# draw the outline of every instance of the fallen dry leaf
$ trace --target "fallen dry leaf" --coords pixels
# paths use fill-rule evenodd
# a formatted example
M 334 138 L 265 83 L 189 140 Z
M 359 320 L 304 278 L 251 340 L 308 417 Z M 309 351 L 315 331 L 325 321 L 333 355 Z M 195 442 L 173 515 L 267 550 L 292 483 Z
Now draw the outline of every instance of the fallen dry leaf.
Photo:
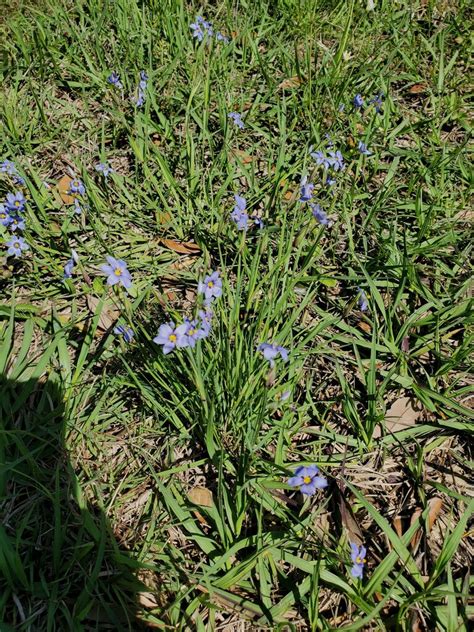
M 153 593 L 149 592 L 139 592 L 138 595 L 138 600 L 139 604 L 146 608 L 153 609 L 158 607 L 158 603 Z
M 396 516 L 393 521 L 393 526 L 395 531 L 400 538 L 402 537 L 403 533 L 402 524 L 402 520 L 400 516 Z
M 160 241 L 162 245 L 176 252 L 183 254 L 193 254 L 197 255 L 201 252 L 201 248 L 193 242 L 181 242 L 171 239 L 161 239 Z
M 257 160 L 255 158 L 249 154 L 244 151 L 238 149 L 234 149 L 230 152 L 233 157 L 238 159 L 239 160 L 245 165 L 245 164 L 249 164 Z
M 200 486 L 196 486 L 188 492 L 188 496 L 189 500 L 195 504 L 206 507 L 213 507 L 213 497 L 212 492 L 208 489 L 204 487 Z
M 431 530 L 435 522 L 439 516 L 443 508 L 443 502 L 441 498 L 437 497 L 433 497 L 428 502 L 428 506 L 429 508 L 427 520 L 428 532 Z M 422 534 L 422 530 L 419 528 L 410 541 L 410 545 L 413 551 L 417 550 L 421 540 Z M 422 512 L 421 508 L 417 508 L 411 517 L 410 526 L 418 519 Z
M 395 433 L 408 428 L 414 426 L 421 415 L 423 409 L 419 403 L 408 397 L 401 397 L 394 402 L 386 413 L 385 420 L 385 427 L 386 433 Z M 379 425 L 374 429 L 373 437 L 377 438 L 381 436 L 381 429 Z
M 104 301 L 98 323 L 98 329 L 104 331 L 108 330 L 116 321 L 120 315 L 120 311 L 112 305 Z M 91 295 L 87 295 L 86 300 L 87 306 L 91 313 L 95 315 L 99 304 L 101 300 Z
M 278 89 L 290 89 L 298 87 L 301 85 L 302 81 L 299 76 L 294 76 L 284 80 L 278 85 Z
M 73 204 L 75 198 L 69 194 L 70 188 L 70 184 L 73 180 L 69 175 L 65 175 L 58 181 L 57 187 L 59 194 L 63 202 L 68 205 Z
M 364 321 L 359 321 L 358 326 L 361 330 L 367 333 L 371 333 L 372 329 L 371 324 Z
M 407 91 L 411 94 L 422 94 L 426 92 L 429 86 L 425 83 L 416 83 L 418 84 L 413 84 Z
M 360 528 L 355 518 L 351 507 L 345 497 L 344 493 L 337 486 L 338 492 L 338 507 L 340 514 L 342 524 L 348 535 L 349 542 L 357 544 L 359 546 L 364 543 L 364 538 Z

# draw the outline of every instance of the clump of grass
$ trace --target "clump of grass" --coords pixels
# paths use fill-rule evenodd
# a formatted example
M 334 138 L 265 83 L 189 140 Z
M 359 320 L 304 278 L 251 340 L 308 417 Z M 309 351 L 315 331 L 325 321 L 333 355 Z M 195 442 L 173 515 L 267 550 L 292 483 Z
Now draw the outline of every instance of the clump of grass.
M 12 225 L 0 226 L 3 299 L 0 304 L 1 431 L 0 436 L 0 617 L 6 630 L 132 629 L 152 624 L 164 629 L 264 628 L 327 629 L 466 629 L 472 613 L 469 604 L 472 502 L 469 489 L 471 421 L 469 367 L 471 332 L 467 81 L 469 5 L 382 5 L 369 12 L 361 3 L 271 2 L 252 7 L 223 1 L 200 9 L 215 33 L 192 39 L 195 10 L 176 1 L 147 3 L 43 0 L 20 11 L 13 6 L 2 23 L 1 160 L 13 160 L 17 171 L 0 173 L 0 197 L 19 190 L 25 195 L 23 236 L 30 249 L 18 257 L 6 255 Z M 204 304 L 197 285 L 212 269 L 221 272 L 223 294 L 212 302 L 212 330 L 193 347 L 176 348 L 168 355 L 153 340 L 164 322 L 196 318 Z M 308 497 L 287 482 L 300 464 L 317 466 L 329 485 Z M 110 288 L 100 267 L 109 255 L 126 262 L 134 285 Z M 368 548 L 362 579 L 354 577 L 350 543 Z M 289 355 L 269 363 L 258 348 L 263 342 L 282 346 Z M 395 428 L 390 407 L 410 399 Z M 302 178 L 314 185 L 306 202 L 300 200 Z M 232 221 L 236 193 L 247 200 Z M 114 168 L 108 175 L 95 168 L 100 162 Z M 244 126 L 234 124 L 230 112 L 239 114 Z M 244 212 L 249 230 L 238 230 Z

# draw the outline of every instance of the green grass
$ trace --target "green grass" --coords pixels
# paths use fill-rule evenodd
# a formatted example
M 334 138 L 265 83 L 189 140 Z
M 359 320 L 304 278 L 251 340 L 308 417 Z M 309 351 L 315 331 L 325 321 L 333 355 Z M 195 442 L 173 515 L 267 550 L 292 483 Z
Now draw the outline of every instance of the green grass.
M 25 181 L 27 253 L 21 258 L 6 257 L 7 230 L 0 226 L 0 525 L 0 631 L 168 629 L 172 630 L 467 630 L 474 615 L 468 560 L 472 560 L 472 313 L 470 252 L 472 232 L 468 63 L 472 14 L 468 2 L 377 2 L 373 12 L 362 3 L 319 0 L 186 4 L 178 0 L 43 0 L 10 4 L 1 21 L 0 160 L 13 159 Z M 165 355 L 152 340 L 162 323 L 193 316 L 199 306 L 197 283 L 214 268 L 221 272 L 224 294 L 215 302 L 212 334 L 195 347 Z M 306 499 L 286 484 L 296 464 L 318 464 L 329 487 Z M 320 184 L 324 174 L 309 155 L 309 148 L 328 150 L 327 132 L 347 164 L 330 189 Z M 99 268 L 108 253 L 126 260 L 135 282 L 130 294 L 108 288 Z M 88 189 L 80 216 L 58 196 L 57 182 L 76 173 Z M 303 173 L 317 184 L 315 197 L 332 220 L 329 227 L 320 226 L 298 196 Z M 189 25 L 199 12 L 231 38 L 230 44 L 193 41 Z M 238 232 L 230 217 L 236 192 L 246 197 L 248 212 L 262 217 L 265 228 Z M 411 397 L 419 411 L 417 421 L 394 433 L 387 412 L 400 397 Z M 267 340 L 288 347 L 290 359 L 272 370 L 255 348 Z M 363 581 L 351 577 L 350 541 L 365 542 L 368 552 Z M 141 69 L 150 75 L 144 108 L 132 104 Z M 130 345 L 112 332 L 117 316 L 136 333 Z M 178 253 L 162 239 L 197 243 L 198 253 Z M 80 257 L 72 279 L 62 280 L 72 247 Z M 106 181 L 93 168 L 100 161 L 109 161 L 116 171 Z M 0 174 L 0 197 L 18 188 L 7 174 Z M 227 118 L 230 111 L 242 112 L 246 129 L 238 130 Z M 106 80 L 112 69 L 120 73 L 123 92 Z M 359 310 L 358 287 L 368 295 L 369 310 Z M 385 95 L 380 114 L 368 101 L 381 92 Z M 356 92 L 366 100 L 360 112 L 351 105 Z M 356 148 L 361 139 L 373 154 L 363 157 Z

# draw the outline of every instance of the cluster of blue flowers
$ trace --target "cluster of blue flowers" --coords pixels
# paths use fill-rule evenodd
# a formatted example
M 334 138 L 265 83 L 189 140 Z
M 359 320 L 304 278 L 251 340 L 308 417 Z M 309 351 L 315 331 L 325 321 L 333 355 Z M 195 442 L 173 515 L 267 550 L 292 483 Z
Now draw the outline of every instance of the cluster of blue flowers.
M 98 163 L 95 167 L 95 169 L 98 173 L 102 173 L 102 174 L 106 180 L 110 174 L 115 172 L 113 168 L 105 162 L 100 162 L 102 163 Z
M 159 329 L 158 334 L 153 340 L 156 344 L 162 345 L 164 355 L 168 354 L 176 348 L 183 348 L 187 347 L 194 348 L 198 340 L 206 338 L 211 332 L 213 313 L 210 307 L 214 300 L 218 298 L 222 295 L 222 280 L 219 275 L 219 271 L 215 271 L 205 277 L 198 285 L 198 294 L 203 295 L 204 299 L 204 310 L 199 310 L 197 319 L 192 319 L 185 318 L 182 324 L 176 326 L 173 321 L 162 324 Z
M 237 112 L 232 112 L 228 114 L 228 118 L 231 119 L 236 126 L 241 129 L 244 129 L 245 127 L 241 114 Z
M 225 36 L 221 33 L 219 31 L 215 32 L 211 23 L 207 21 L 201 16 L 197 16 L 194 23 L 190 23 L 190 29 L 193 31 L 192 35 L 200 42 L 202 42 L 206 35 L 210 39 L 215 35 L 216 41 L 221 41 L 225 43 L 229 43 L 229 38 Z
M 146 98 L 146 94 L 148 83 L 148 75 L 143 69 L 140 73 L 140 77 L 138 85 L 137 96 L 132 98 L 132 99 L 137 107 L 141 107 L 144 105 Z M 114 71 L 107 77 L 107 82 L 112 85 L 119 89 L 123 89 L 123 84 L 121 83 L 119 74 Z
M 247 231 L 250 217 L 246 211 L 247 203 L 245 198 L 237 194 L 234 195 L 235 201 L 235 205 L 233 210 L 231 214 L 231 218 L 234 222 L 239 230 Z M 254 214 L 251 218 L 256 226 L 259 228 L 264 228 L 264 224 L 263 220 L 255 215 Z
M 25 208 L 26 200 L 22 192 L 18 191 L 14 193 L 8 193 L 3 204 L 0 204 L 0 224 L 9 230 L 12 234 L 6 242 L 8 256 L 20 257 L 29 247 L 24 238 L 17 233 L 25 230 L 25 221 L 23 215 Z
M 146 98 L 146 93 L 148 82 L 148 76 L 145 71 L 140 71 L 140 78 L 138 88 L 138 95 L 136 101 L 137 107 L 141 107 L 144 105 Z
M 327 487 L 328 483 L 327 479 L 320 474 L 319 468 L 315 465 L 310 465 L 306 466 L 298 466 L 295 470 L 292 477 L 287 480 L 287 484 L 291 487 L 300 491 L 305 496 L 313 496 L 319 489 L 323 489 Z M 352 565 L 350 572 L 353 578 L 358 579 L 362 579 L 366 560 L 366 549 L 363 545 L 359 546 L 354 543 L 350 543 Z
M 9 160 L 4 160 L 0 165 L 0 173 L 4 173 L 11 177 L 14 183 L 18 185 L 23 185 L 25 182 L 23 178 L 19 174 L 16 166 L 14 162 Z
M 300 185 L 300 202 L 308 203 L 314 217 L 320 224 L 325 226 L 330 225 L 330 221 L 326 212 L 322 209 L 320 204 L 312 202 L 313 194 L 315 186 L 314 184 L 308 181 L 308 177 L 305 175 L 302 179 Z
M 74 199 L 74 209 L 76 214 L 80 214 L 83 209 L 80 198 L 84 197 L 86 194 L 86 190 L 85 186 L 81 180 L 75 177 L 70 183 L 68 192 Z
M 377 113 L 382 113 L 383 97 L 383 93 L 380 93 L 368 101 L 369 106 L 373 104 Z M 353 100 L 353 104 L 354 108 L 359 110 L 364 107 L 364 99 L 359 93 L 354 96 Z

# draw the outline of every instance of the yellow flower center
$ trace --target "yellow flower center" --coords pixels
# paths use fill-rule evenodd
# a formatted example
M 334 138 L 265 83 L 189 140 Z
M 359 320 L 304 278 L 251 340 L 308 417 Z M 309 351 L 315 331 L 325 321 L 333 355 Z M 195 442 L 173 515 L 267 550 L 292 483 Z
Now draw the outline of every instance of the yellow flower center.
M 207 284 L 208 288 L 212 288 L 214 286 L 214 282 L 213 281 L 209 281 Z
M 366 560 L 365 558 L 363 559 L 359 556 L 357 556 L 356 560 L 356 564 L 365 564 Z
M 311 483 L 312 478 L 310 476 L 306 476 L 303 478 L 304 484 L 308 484 Z
M 190 329 L 188 333 L 190 336 L 191 334 L 191 336 L 196 334 L 197 332 L 197 330 L 195 329 Z
M 175 342 L 177 340 L 177 336 L 174 334 L 170 334 L 169 337 L 169 341 L 171 342 Z
M 17 199 L 15 202 L 15 206 L 18 207 L 20 206 L 20 203 Z
M 15 242 L 14 245 L 15 248 L 20 248 L 20 244 L 19 242 Z
M 121 269 L 117 267 L 114 271 L 114 273 L 116 276 L 120 276 L 122 275 L 122 271 Z

